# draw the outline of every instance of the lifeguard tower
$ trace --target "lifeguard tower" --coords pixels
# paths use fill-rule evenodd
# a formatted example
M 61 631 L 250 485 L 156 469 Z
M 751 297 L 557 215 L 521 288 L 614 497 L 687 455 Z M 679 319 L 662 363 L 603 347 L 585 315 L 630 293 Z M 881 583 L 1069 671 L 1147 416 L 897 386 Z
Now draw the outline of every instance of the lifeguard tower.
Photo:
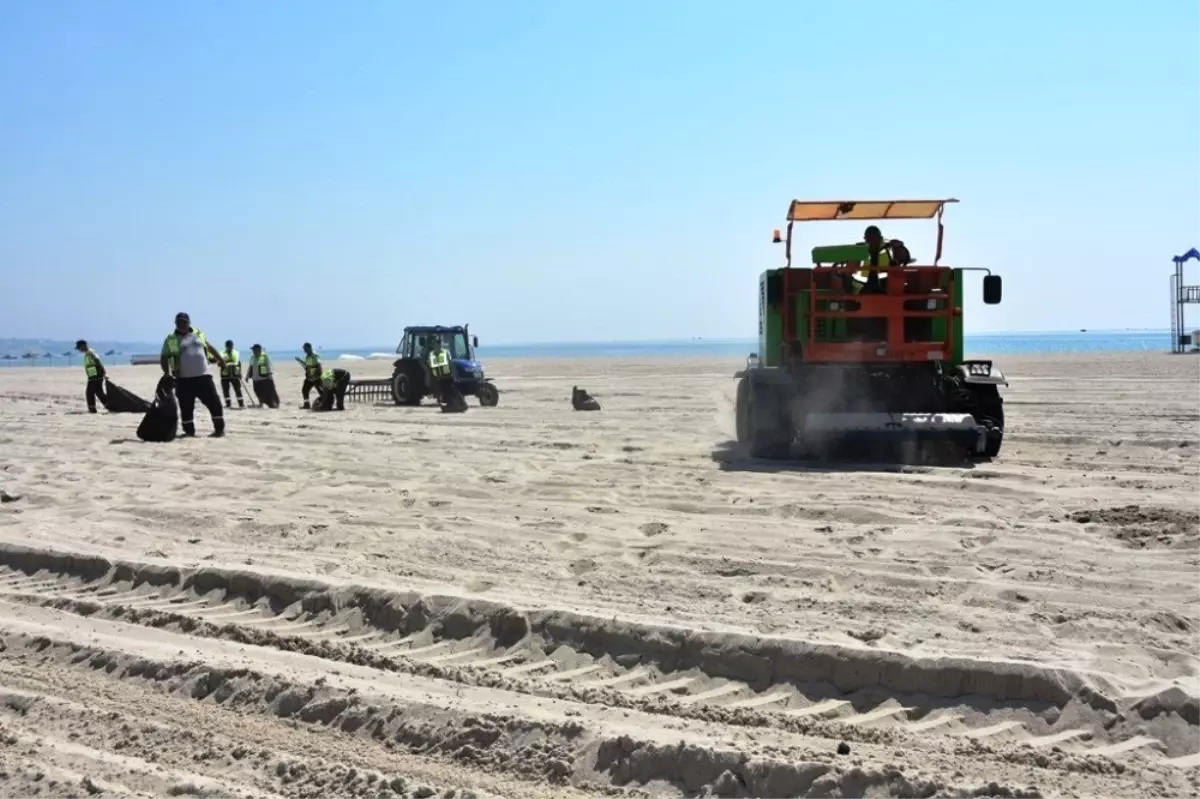
M 1186 261 L 1193 259 L 1200 261 L 1200 252 L 1195 247 L 1182 255 L 1173 257 L 1174 271 L 1170 278 L 1171 290 L 1171 353 L 1185 353 L 1191 348 L 1194 352 L 1200 344 L 1196 331 L 1186 333 L 1185 310 L 1187 304 L 1200 304 L 1200 285 L 1185 285 L 1183 266 Z

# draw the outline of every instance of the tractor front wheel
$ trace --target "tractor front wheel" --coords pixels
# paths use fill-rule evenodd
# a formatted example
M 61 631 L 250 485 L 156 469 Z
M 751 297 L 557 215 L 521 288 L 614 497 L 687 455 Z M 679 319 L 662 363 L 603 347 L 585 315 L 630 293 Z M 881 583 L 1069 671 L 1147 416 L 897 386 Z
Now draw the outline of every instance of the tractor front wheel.
M 481 406 L 488 407 L 495 407 L 499 401 L 499 392 L 495 385 L 487 382 L 483 382 L 478 385 L 476 389 L 476 395 Z
M 739 382 L 737 397 L 737 432 L 739 445 L 749 453 L 751 457 L 776 460 L 786 459 L 790 453 L 794 433 L 790 418 L 790 411 L 786 404 L 786 393 L 783 386 L 753 381 L 748 375 Z
M 415 406 L 420 404 L 421 396 L 418 388 L 410 375 L 402 370 L 393 375 L 392 390 L 393 399 L 396 405 L 402 405 Z

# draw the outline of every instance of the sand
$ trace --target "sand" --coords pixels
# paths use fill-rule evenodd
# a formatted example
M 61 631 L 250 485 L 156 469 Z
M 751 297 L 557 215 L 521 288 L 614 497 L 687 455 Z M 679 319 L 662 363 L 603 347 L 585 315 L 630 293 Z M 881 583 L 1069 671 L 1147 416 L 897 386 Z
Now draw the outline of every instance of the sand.
M 1196 795 L 1200 772 L 1200 359 L 1156 354 L 1003 358 L 1008 434 L 999 459 L 971 466 L 778 465 L 742 458 L 731 445 L 735 360 L 495 360 L 486 364 L 502 390 L 500 405 L 457 416 L 375 402 L 352 403 L 342 415 L 299 411 L 300 366 L 279 364 L 284 409 L 229 411 L 229 437 L 148 445 L 135 439 L 138 416 L 84 413 L 82 369 L 0 368 L 0 488 L 11 500 L 0 504 L 0 783 L 2 795 L 507 796 L 673 796 Z M 158 377 L 155 367 L 110 367 L 113 381 L 148 398 Z M 598 414 L 571 411 L 571 386 L 585 386 L 604 406 Z M 388 362 L 343 362 L 357 376 L 386 376 Z

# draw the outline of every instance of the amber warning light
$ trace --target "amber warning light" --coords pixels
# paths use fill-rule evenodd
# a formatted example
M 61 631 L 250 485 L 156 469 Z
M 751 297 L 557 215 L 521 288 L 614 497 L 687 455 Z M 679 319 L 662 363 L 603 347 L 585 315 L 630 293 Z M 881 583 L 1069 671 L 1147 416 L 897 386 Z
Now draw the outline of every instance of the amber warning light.
M 773 243 L 779 243 L 782 241 L 781 234 L 779 229 L 773 229 L 773 240 L 772 238 Z

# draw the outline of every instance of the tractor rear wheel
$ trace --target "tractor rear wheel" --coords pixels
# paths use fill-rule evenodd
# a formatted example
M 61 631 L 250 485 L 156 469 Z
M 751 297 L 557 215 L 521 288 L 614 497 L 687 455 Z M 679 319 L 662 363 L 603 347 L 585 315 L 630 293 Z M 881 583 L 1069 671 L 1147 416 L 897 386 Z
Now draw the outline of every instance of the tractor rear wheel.
M 481 406 L 488 407 L 494 407 L 498 404 L 499 398 L 499 392 L 495 385 L 491 383 L 483 382 L 478 385 L 476 389 L 476 395 Z
M 396 405 L 402 405 L 415 406 L 420 404 L 421 396 L 418 388 L 410 375 L 403 371 L 399 371 L 393 376 L 392 387 L 392 396 Z
M 977 422 L 989 427 L 985 449 L 979 456 L 990 459 L 997 457 L 1002 445 L 1004 426 L 1004 416 L 1003 401 L 997 386 L 989 384 L 968 384 L 966 388 L 972 397 L 973 413 Z
M 776 460 L 786 459 L 790 453 L 794 432 L 786 402 L 784 387 L 756 381 L 747 376 L 739 382 L 737 397 L 737 432 L 739 445 L 748 451 L 751 457 Z

